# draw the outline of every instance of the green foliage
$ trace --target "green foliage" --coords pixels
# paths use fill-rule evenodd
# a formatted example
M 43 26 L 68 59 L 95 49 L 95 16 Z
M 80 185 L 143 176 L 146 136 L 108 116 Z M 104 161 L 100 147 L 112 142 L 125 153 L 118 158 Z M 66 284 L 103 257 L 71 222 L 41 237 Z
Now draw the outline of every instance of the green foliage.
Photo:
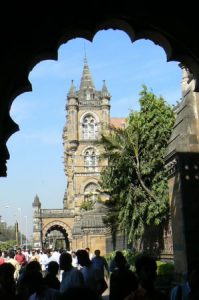
M 3 251 L 8 251 L 10 249 L 15 248 L 16 244 L 16 240 L 8 240 L 10 241 L 2 242 L 0 244 L 0 250 Z
M 172 263 L 160 261 L 157 261 L 157 274 L 160 275 L 170 275 L 174 273 L 174 263 L 170 262 Z
M 137 255 L 137 253 L 127 249 L 121 251 L 126 259 L 128 264 L 129 264 L 132 270 L 134 270 L 135 259 Z M 106 256 L 107 257 L 105 257 L 109 265 L 110 265 L 110 263 L 113 259 L 115 256 L 116 251 L 111 251 L 113 252 L 109 252 Z
M 88 200 L 83 201 L 80 207 L 80 209 L 85 210 L 87 211 L 92 210 L 94 205 L 92 200 L 86 199 Z
M 6 223 L 4 224 L 0 224 L 0 241 L 5 242 L 3 241 L 15 240 L 16 235 L 15 234 L 15 230 L 14 226 L 9 226 L 7 227 Z
M 174 272 L 174 264 L 173 262 L 169 262 L 161 261 L 157 260 L 159 261 L 156 261 L 157 265 L 157 275 L 160 276 L 168 276 L 166 275 L 172 276 Z M 128 264 L 130 265 L 131 269 L 135 271 L 135 261 L 137 257 L 143 254 L 144 253 L 138 253 L 138 252 L 127 249 L 121 251 L 126 259 Z M 116 251 L 111 251 L 105 257 L 109 265 L 115 256 Z
M 148 91 L 146 86 L 144 86 L 140 94 L 141 95 L 140 102 L 141 108 L 139 112 L 131 111 L 127 121 L 127 127 L 124 129 L 119 129 L 113 128 L 108 136 L 102 136 L 102 143 L 105 149 L 104 157 L 108 159 L 109 165 L 103 170 L 101 178 L 101 188 L 110 195 L 110 199 L 105 203 L 109 209 L 109 212 L 105 222 L 110 226 L 113 238 L 118 227 L 126 233 L 129 242 L 141 237 L 146 226 L 162 224 L 167 221 L 169 208 L 168 195 L 167 179 L 164 168 L 164 154 L 171 132 L 175 120 L 172 108 L 166 103 L 162 97 L 156 97 L 153 93 Z

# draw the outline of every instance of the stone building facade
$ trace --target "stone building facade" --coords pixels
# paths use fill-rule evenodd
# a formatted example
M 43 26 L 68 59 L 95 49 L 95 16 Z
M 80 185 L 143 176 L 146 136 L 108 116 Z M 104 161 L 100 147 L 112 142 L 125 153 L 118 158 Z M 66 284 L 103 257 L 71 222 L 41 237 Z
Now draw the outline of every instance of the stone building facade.
M 182 82 L 182 99 L 175 108 L 176 118 L 172 134 L 169 141 L 165 158 L 168 175 L 169 195 L 170 199 L 173 243 L 173 248 L 176 272 L 183 274 L 187 272 L 188 267 L 192 264 L 192 261 L 197 260 L 199 255 L 199 236 L 197 233 L 198 225 L 197 227 L 199 204 L 198 198 L 199 188 L 199 93 L 195 91 L 195 81 L 192 75 L 187 68 L 181 66 L 183 71 Z
M 82 76 L 79 90 L 76 90 L 73 80 L 67 96 L 66 112 L 67 110 L 66 123 L 63 132 L 64 160 L 64 168 L 67 179 L 67 185 L 63 201 L 63 209 L 42 209 L 40 200 L 38 196 L 35 197 L 33 204 L 33 233 L 34 247 L 40 248 L 44 246 L 49 234 L 54 230 L 61 232 L 65 240 L 66 247 L 69 249 L 75 249 L 88 247 L 93 251 L 97 248 L 101 249 L 103 254 L 112 250 L 112 245 L 109 231 L 104 224 L 103 218 L 106 214 L 106 210 L 102 203 L 108 196 L 100 192 L 99 181 L 102 168 L 107 165 L 107 161 L 99 158 L 103 151 L 102 147 L 99 143 L 101 133 L 106 133 L 109 129 L 110 123 L 117 127 L 124 126 L 126 120 L 122 118 L 114 118 L 110 119 L 110 101 L 111 97 L 104 80 L 101 91 L 96 90 L 93 82 L 86 58 L 85 57 Z M 118 237 L 118 247 L 123 247 L 124 242 L 122 238 Z M 89 210 L 82 209 L 88 204 L 91 206 Z

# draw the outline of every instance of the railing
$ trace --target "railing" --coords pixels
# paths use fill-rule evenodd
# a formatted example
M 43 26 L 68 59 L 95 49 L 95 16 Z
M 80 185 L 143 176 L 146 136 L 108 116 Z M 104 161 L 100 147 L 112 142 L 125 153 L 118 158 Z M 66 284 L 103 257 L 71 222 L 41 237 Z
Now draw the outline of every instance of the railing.
M 85 106 L 100 106 L 101 105 L 101 101 L 97 100 L 80 100 L 79 105 L 82 106 L 80 105 Z
M 70 210 L 56 209 L 42 209 L 41 211 L 42 217 L 54 218 L 56 217 L 60 218 L 58 217 L 72 217 L 73 215 L 73 214 Z

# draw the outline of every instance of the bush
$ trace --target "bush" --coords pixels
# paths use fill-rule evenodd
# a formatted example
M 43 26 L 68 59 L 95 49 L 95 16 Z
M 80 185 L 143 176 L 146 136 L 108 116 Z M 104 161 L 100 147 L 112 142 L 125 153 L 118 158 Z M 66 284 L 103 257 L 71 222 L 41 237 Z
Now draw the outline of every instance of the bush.
M 125 249 L 126 250 L 121 250 L 121 251 L 126 259 L 128 264 L 129 264 L 131 269 L 134 270 L 135 257 L 137 256 L 137 253 L 131 250 Z M 111 260 L 115 257 L 115 254 L 117 250 L 115 251 L 110 252 L 105 256 L 107 257 L 105 257 L 109 265 L 110 265 Z
M 11 241 L 1 242 L 0 243 L 0 250 L 3 251 L 8 251 L 10 249 L 15 247 L 16 245 L 16 241 L 14 240 L 9 240 Z
M 157 261 L 157 274 L 160 275 L 169 275 L 174 273 L 174 264 L 169 262 Z

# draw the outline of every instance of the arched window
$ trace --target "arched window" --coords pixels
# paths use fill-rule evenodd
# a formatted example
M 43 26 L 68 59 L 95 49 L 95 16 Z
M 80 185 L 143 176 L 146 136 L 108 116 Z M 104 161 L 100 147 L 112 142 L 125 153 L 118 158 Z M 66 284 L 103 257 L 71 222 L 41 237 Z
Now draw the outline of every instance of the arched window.
M 97 190 L 98 186 L 97 188 L 97 184 L 93 183 L 88 183 L 90 184 L 87 184 L 84 190 L 84 195 L 85 201 L 88 200 L 92 201 L 94 203 L 96 202 L 98 193 Z
M 83 120 L 82 127 L 83 139 L 96 139 L 97 137 L 97 126 L 95 118 L 91 115 L 86 115 L 88 116 L 85 116 Z
M 88 171 L 95 171 L 95 169 L 97 165 L 97 160 L 96 153 L 94 148 L 89 148 L 85 151 L 84 158 L 85 170 Z

